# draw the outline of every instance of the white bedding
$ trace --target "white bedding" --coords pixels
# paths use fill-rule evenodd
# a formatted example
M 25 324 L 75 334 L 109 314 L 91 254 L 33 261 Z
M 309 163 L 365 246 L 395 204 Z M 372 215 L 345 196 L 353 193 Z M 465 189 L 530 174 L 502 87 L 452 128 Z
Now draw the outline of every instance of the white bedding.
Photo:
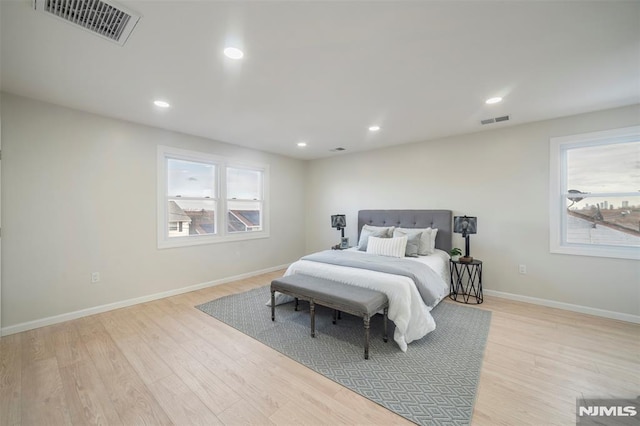
M 402 276 L 356 268 L 328 264 L 305 260 L 300 260 L 293 263 L 286 271 L 285 276 L 298 273 L 325 278 L 348 284 L 377 290 L 386 294 L 389 299 L 389 307 L 388 318 L 394 322 L 395 326 L 394 339 L 402 351 L 406 351 L 408 343 L 421 338 L 435 329 L 436 325 L 434 320 L 430 313 L 432 307 L 428 307 L 423 301 L 412 279 Z M 436 304 L 448 294 L 449 271 L 448 266 L 449 255 L 440 249 L 433 254 L 409 259 L 426 264 L 436 272 L 434 279 L 438 281 L 432 284 L 439 290 Z M 276 300 L 276 305 L 292 299 L 279 293 Z M 368 253 L 352 249 L 366 257 Z

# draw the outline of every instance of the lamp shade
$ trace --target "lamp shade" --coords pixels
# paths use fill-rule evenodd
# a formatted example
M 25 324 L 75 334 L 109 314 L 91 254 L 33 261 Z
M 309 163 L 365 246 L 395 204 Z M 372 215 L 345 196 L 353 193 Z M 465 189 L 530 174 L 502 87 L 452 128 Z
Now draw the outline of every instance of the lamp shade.
M 346 227 L 346 216 L 343 214 L 339 214 L 337 215 L 332 215 L 331 218 L 331 226 L 339 230 L 345 227 Z
M 453 228 L 454 233 L 461 233 L 463 237 L 465 237 L 470 234 L 477 234 L 477 217 L 459 216 L 455 216 L 454 219 L 454 230 Z

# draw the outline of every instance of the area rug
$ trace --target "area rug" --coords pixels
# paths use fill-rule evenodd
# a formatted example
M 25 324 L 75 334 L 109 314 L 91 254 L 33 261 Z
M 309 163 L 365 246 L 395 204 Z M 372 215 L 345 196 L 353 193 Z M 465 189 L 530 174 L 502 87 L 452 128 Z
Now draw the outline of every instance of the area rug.
M 389 342 L 383 343 L 382 315 L 375 315 L 371 321 L 370 360 L 363 359 L 364 324 L 360 318 L 344 314 L 336 325 L 332 324 L 332 312 L 320 306 L 316 307 L 316 338 L 310 338 L 310 317 L 307 303 L 301 301 L 299 311 L 294 311 L 294 303 L 276 306 L 276 322 L 271 322 L 271 308 L 265 305 L 270 296 L 269 285 L 242 293 L 228 296 L 196 306 L 201 310 L 319 373 L 419 425 L 470 425 L 491 316 L 491 312 L 467 306 L 441 302 L 432 312 L 437 325 L 436 330 L 421 339 L 410 344 L 406 353 L 402 352 L 393 340 L 393 323 L 389 322 Z

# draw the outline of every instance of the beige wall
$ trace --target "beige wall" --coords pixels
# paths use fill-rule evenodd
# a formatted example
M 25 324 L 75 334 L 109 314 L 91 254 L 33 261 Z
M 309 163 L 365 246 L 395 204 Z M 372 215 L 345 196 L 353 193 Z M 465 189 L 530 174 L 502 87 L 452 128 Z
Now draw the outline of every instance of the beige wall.
M 372 208 L 441 208 L 478 217 L 479 233 L 471 237 L 472 255 L 485 261 L 484 285 L 486 289 L 640 316 L 640 266 L 635 261 L 549 254 L 549 137 L 637 125 L 640 121 L 640 105 L 379 150 L 306 162 L 90 114 L 3 93 L 0 99 L 2 122 L 2 324 L 3 328 L 222 279 L 289 263 L 304 253 L 328 248 L 339 241 L 339 233 L 329 227 L 330 214 L 347 213 L 347 235 L 355 242 L 357 210 Z M 157 144 L 195 150 L 271 165 L 271 238 L 195 247 L 158 250 L 156 244 L 156 152 Z M 101 272 L 101 283 L 89 283 L 93 271 Z M 527 264 L 528 275 L 518 274 L 518 264 Z M 457 235 L 453 245 L 463 248 L 463 242 Z
M 304 250 L 304 215 L 306 162 L 108 118 L 2 93 L 1 103 L 3 156 L 2 173 L 2 328 L 17 324 L 182 288 L 286 264 L 296 259 Z M 200 151 L 270 165 L 270 238 L 229 243 L 158 250 L 156 238 L 156 204 L 157 145 L 163 145 Z M 101 272 L 101 283 L 92 284 L 90 274 L 95 271 Z
M 307 252 L 325 249 L 338 242 L 339 233 L 329 226 L 331 214 L 346 213 L 348 222 L 346 235 L 354 241 L 357 235 L 357 210 L 364 209 L 451 209 L 457 214 L 478 216 L 478 234 L 471 236 L 471 255 L 484 261 L 484 287 L 492 290 L 633 315 L 640 315 L 640 269 L 638 261 L 552 254 L 549 250 L 549 137 L 560 136 L 640 124 L 640 106 L 629 107 L 505 128 L 494 130 L 367 152 L 343 155 L 311 162 L 308 174 L 307 225 Z M 518 273 L 518 264 L 526 264 L 528 275 Z M 464 242 L 456 234 L 453 245 L 463 248 Z

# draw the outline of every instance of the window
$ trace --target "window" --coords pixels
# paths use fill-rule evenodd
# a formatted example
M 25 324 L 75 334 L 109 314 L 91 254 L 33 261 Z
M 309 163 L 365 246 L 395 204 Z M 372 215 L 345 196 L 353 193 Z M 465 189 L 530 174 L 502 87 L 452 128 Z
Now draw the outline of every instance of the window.
M 262 181 L 263 173 L 259 170 L 245 168 L 227 167 L 227 214 L 228 218 L 227 225 L 227 230 L 229 233 L 262 231 L 262 210 L 263 186 Z
M 550 180 L 550 252 L 570 254 L 633 259 L 640 259 L 640 126 L 627 128 L 551 139 L 550 150 L 551 175 Z
M 216 233 L 215 219 L 218 201 L 216 188 L 218 180 L 216 176 L 217 166 L 214 162 L 193 161 L 167 156 L 166 160 L 167 178 L 167 210 L 168 238 L 198 235 L 212 235 Z
M 227 159 L 207 154 L 159 146 L 158 153 L 158 244 L 160 248 L 268 237 L 266 200 L 266 192 L 268 177 L 268 167 L 263 165 L 237 164 Z

